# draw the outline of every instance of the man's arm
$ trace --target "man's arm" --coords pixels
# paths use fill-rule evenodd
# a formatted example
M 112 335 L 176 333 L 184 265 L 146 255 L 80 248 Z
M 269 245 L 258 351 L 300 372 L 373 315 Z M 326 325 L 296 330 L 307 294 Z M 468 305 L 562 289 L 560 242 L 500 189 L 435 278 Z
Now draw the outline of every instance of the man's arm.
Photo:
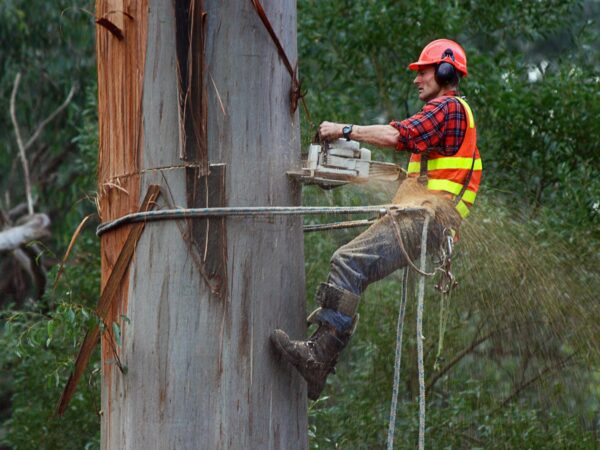
M 391 125 L 353 125 L 353 129 L 350 136 L 352 140 L 374 145 L 381 147 L 396 148 L 398 141 L 399 131 Z M 319 134 L 321 139 L 326 140 L 333 140 L 343 137 L 342 129 L 347 124 L 342 124 L 330 122 L 322 122 L 319 127 Z

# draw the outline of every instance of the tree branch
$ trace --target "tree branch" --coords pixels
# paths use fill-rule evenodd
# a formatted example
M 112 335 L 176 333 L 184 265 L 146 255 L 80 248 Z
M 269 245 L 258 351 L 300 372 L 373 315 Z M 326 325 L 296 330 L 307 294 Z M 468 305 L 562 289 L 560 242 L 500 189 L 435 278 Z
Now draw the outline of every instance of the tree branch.
M 511 402 L 514 399 L 524 390 L 533 384 L 538 381 L 545 375 L 550 372 L 566 367 L 568 361 L 572 359 L 576 354 L 576 352 L 562 359 L 556 364 L 547 366 L 543 369 L 539 371 L 536 375 L 525 382 L 513 390 L 513 392 L 505 399 L 497 409 L 501 409 Z
M 34 133 L 30 138 L 25 145 L 25 149 L 28 149 L 39 136 L 42 131 L 47 124 L 51 121 L 61 112 L 66 108 L 71 101 L 76 91 L 76 87 L 72 86 L 70 91 L 68 95 L 62 104 L 51 114 L 39 124 Z
M 426 389 L 427 393 L 431 390 L 437 381 L 461 360 L 466 356 L 476 349 L 479 345 L 486 341 L 494 335 L 506 330 L 504 329 L 497 329 L 499 330 L 494 330 L 482 337 L 478 339 L 474 339 L 471 343 L 457 354 L 454 357 L 451 361 L 438 372 L 434 374 L 428 383 Z
M 16 115 L 16 96 L 20 82 L 21 76 L 20 72 L 18 72 L 15 78 L 10 101 L 10 113 L 15 132 L 19 155 L 24 172 L 26 196 L 29 215 L 34 213 L 32 196 L 31 191 L 31 185 L 28 162 L 26 156 L 26 148 L 23 143 Z
M 50 220 L 46 214 L 34 214 L 27 217 L 26 222 L 20 225 L 15 226 L 6 230 L 0 231 L 0 252 L 5 251 L 12 251 L 29 242 L 48 235 L 49 234 L 48 227 L 50 224 Z
M 32 135 L 24 145 L 16 115 L 16 98 L 21 77 L 20 71 L 15 78 L 10 103 L 10 112 L 11 118 L 15 132 L 17 144 L 19 151 L 19 155 L 23 169 L 25 181 L 25 188 L 29 215 L 34 213 L 31 186 L 31 181 L 29 167 L 26 152 L 31 146 L 36 141 L 47 124 L 51 121 L 66 108 L 71 101 L 74 95 L 76 90 L 75 86 L 72 86 L 70 91 L 63 103 L 50 114 L 50 115 L 40 122 Z

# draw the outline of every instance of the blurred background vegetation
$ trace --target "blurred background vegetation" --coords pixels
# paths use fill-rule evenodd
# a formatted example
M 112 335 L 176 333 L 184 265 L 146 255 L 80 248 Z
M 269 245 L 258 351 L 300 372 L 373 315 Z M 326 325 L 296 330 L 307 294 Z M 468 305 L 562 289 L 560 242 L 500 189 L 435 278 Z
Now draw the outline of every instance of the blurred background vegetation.
M 590 0 L 409 2 L 386 0 L 298 0 L 300 70 L 314 124 L 326 120 L 366 124 L 403 119 L 421 108 L 407 67 L 428 41 L 444 36 L 459 41 L 468 53 L 470 75 L 460 86 L 475 111 L 485 180 L 474 212 L 463 228 L 453 267 L 460 282 L 452 297 L 441 367 L 434 371 L 440 298 L 432 288 L 427 296 L 425 322 L 428 407 L 427 448 L 555 449 L 600 448 L 599 294 L 600 290 L 600 25 L 600 3 Z M 94 2 L 4 0 L 0 5 L 0 214 L 3 228 L 17 222 L 26 196 L 9 106 L 16 73 L 23 74 L 14 106 L 24 139 L 62 103 L 73 85 L 78 90 L 66 110 L 49 123 L 28 152 L 36 211 L 50 215 L 52 235 L 35 244 L 43 251 L 34 259 L 47 279 L 41 296 L 38 283 L 10 252 L 0 255 L 0 431 L 0 449 L 90 449 L 99 448 L 99 362 L 96 354 L 63 420 L 52 415 L 99 295 L 99 250 L 92 219 L 79 238 L 60 281 L 54 286 L 59 264 L 75 228 L 86 215 L 94 213 L 97 145 Z M 369 287 L 360 308 L 361 322 L 351 346 L 342 357 L 337 375 L 331 377 L 324 398 L 310 405 L 311 448 L 371 449 L 384 447 L 389 413 L 400 286 L 399 276 Z M 414 305 L 410 303 L 405 333 L 396 439 L 398 448 L 414 448 L 418 431 Z M 338 246 L 355 237 L 357 230 L 307 234 L 305 251 L 308 293 L 326 276 L 329 257 Z M 394 186 L 372 185 L 327 191 L 306 187 L 303 202 L 308 205 L 355 205 L 388 201 Z M 375 152 L 375 158 L 404 163 L 407 156 L 387 151 Z M 303 140 L 306 144 L 316 129 L 303 118 Z

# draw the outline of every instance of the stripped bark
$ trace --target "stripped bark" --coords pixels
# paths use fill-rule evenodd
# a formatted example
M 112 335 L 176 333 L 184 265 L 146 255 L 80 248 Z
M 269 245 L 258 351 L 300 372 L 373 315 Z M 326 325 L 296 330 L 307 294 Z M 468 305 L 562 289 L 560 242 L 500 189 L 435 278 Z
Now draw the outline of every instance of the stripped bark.
M 96 314 L 106 329 L 110 330 L 112 325 L 109 321 L 109 313 L 116 308 L 115 302 L 119 300 L 117 296 L 121 284 L 126 273 L 138 241 L 145 227 L 145 223 L 138 223 L 131 227 L 123 247 L 112 270 L 96 307 Z M 96 325 L 87 332 L 79 351 L 74 368 L 67 382 L 60 399 L 57 409 L 57 414 L 62 415 L 66 409 L 75 391 L 78 382 L 87 366 L 90 356 L 98 341 L 100 334 L 100 326 Z M 139 211 L 148 211 L 153 207 L 160 192 L 157 186 L 150 187 Z M 107 335 L 106 339 L 112 339 L 111 335 Z M 110 342 L 110 347 L 114 347 L 114 342 Z

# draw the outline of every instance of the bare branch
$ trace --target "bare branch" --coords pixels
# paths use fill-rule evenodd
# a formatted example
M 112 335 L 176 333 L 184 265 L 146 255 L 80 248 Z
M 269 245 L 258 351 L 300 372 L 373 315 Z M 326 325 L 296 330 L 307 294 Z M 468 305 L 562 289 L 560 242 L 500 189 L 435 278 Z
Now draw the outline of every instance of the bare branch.
M 16 96 L 20 82 L 21 76 L 20 72 L 16 75 L 11 95 L 10 106 L 10 113 L 15 132 L 19 155 L 24 173 L 26 195 L 29 215 L 34 213 L 32 196 L 31 191 L 31 184 L 29 172 L 29 167 L 26 155 L 26 148 L 23 143 L 16 115 Z
M 539 370 L 537 374 L 514 389 L 512 393 L 504 400 L 502 402 L 498 408 L 498 410 L 504 407 L 517 397 L 518 397 L 520 393 L 541 379 L 547 374 L 554 371 L 563 369 L 563 368 L 567 367 L 567 363 L 578 353 L 576 352 L 562 359 L 556 364 L 547 366 L 540 370 Z
M 25 145 L 25 149 L 28 149 L 39 136 L 42 131 L 47 124 L 51 121 L 61 112 L 66 108 L 71 101 L 76 91 L 76 87 L 72 86 L 70 91 L 64 102 L 51 114 L 38 125 L 34 133 L 30 138 Z
M 477 338 L 479 331 L 475 334 L 472 342 L 465 348 L 455 355 L 455 357 L 445 366 L 438 372 L 434 374 L 427 384 L 426 390 L 430 391 L 439 379 L 451 369 L 466 356 L 472 352 L 481 344 L 489 339 L 493 336 L 506 330 L 506 328 L 502 329 L 497 329 L 490 332 L 483 337 Z
M 19 151 L 19 155 L 23 169 L 25 181 L 25 187 L 29 215 L 34 213 L 29 166 L 26 154 L 26 152 L 38 138 L 46 125 L 65 109 L 71 101 L 76 91 L 75 86 L 72 86 L 70 91 L 63 103 L 39 124 L 32 135 L 24 145 L 16 115 L 16 98 L 21 77 L 20 71 L 15 78 L 10 103 L 10 113 L 15 132 L 17 144 Z
M 26 212 L 28 207 L 26 203 L 19 203 L 19 204 L 12 208 L 7 212 L 8 217 L 10 221 L 14 221 L 18 218 L 22 216 L 27 213 Z
M 17 249 L 22 245 L 45 236 L 49 235 L 48 227 L 50 224 L 50 220 L 46 214 L 35 214 L 28 217 L 24 223 L 0 232 L 0 251 L 9 251 Z

